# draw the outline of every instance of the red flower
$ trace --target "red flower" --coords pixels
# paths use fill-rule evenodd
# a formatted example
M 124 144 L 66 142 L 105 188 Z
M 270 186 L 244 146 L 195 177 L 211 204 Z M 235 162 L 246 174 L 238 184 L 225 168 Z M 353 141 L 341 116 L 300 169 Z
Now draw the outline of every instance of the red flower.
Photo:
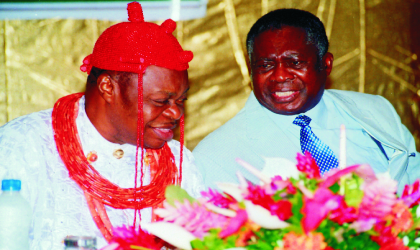
M 289 183 L 287 187 L 287 192 L 288 194 L 292 194 L 292 195 L 296 194 L 297 190 L 296 187 L 294 187 L 292 183 Z
M 398 236 L 399 232 L 406 231 L 413 225 L 412 216 L 407 207 L 403 202 L 397 202 L 393 207 L 391 213 L 385 216 L 383 220 L 377 223 L 374 227 L 375 231 L 379 232 L 379 236 L 372 236 L 371 239 L 376 242 L 381 246 L 381 250 L 401 249 L 401 250 L 410 248 L 405 247 L 402 241 Z
M 271 215 L 275 215 L 281 220 L 286 220 L 293 215 L 291 210 L 292 206 L 291 202 L 286 200 L 274 201 L 271 195 L 268 195 L 265 191 L 261 186 L 254 186 L 253 184 L 249 184 L 248 189 L 248 195 L 244 198 L 250 200 L 253 204 L 261 206 L 270 211 Z
M 304 155 L 303 155 L 299 153 L 297 155 L 297 169 L 302 172 L 305 173 L 308 178 L 321 178 L 318 165 L 316 163 L 315 159 L 313 159 L 310 153 L 306 151 Z
M 397 238 L 393 235 L 391 227 L 387 226 L 386 225 L 386 221 L 382 221 L 375 224 L 374 229 L 380 234 L 377 236 L 371 236 L 371 239 L 375 242 L 379 244 L 377 245 L 383 246 L 390 245 L 394 243 L 398 238 Z
M 342 198 L 339 207 L 331 212 L 329 216 L 329 219 L 341 225 L 345 223 L 350 223 L 355 221 L 358 217 L 357 209 L 353 207 L 348 207 L 347 203 Z
M 410 250 L 410 248 L 404 245 L 403 241 L 401 239 L 397 239 L 396 241 L 390 244 L 387 244 L 383 246 L 381 246 L 379 250 Z
M 384 236 L 383 235 L 379 236 L 372 236 L 371 239 L 376 242 L 380 246 L 380 250 L 408 250 L 411 249 L 404 245 L 402 239 L 395 237 L 391 237 L 388 235 Z
M 293 215 L 292 212 L 291 207 L 292 209 L 292 205 L 290 201 L 283 200 L 279 200 L 279 201 L 269 204 L 269 208 L 268 209 L 271 213 L 272 215 L 276 215 L 279 219 L 284 221 L 288 219 Z
M 381 246 L 386 246 L 395 244 L 399 240 L 398 235 L 400 232 L 409 230 L 413 224 L 412 216 L 408 208 L 404 203 L 400 201 L 395 204 L 392 208 L 392 211 L 384 217 L 382 221 L 378 222 L 374 227 L 375 231 L 379 232 L 379 236 L 371 236 L 372 240 L 376 242 Z M 392 249 L 398 249 L 397 247 Z

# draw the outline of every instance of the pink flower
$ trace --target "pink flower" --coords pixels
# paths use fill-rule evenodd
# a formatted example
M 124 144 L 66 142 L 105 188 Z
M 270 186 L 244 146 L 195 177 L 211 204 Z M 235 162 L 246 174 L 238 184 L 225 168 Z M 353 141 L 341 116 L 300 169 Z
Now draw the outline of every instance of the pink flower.
M 406 205 L 411 208 L 412 207 L 420 203 L 420 180 L 416 180 L 412 185 L 406 185 L 404 189 L 401 197 Z
M 184 228 L 195 236 L 201 238 L 212 228 L 223 228 L 228 221 L 228 217 L 213 212 L 208 210 L 204 205 L 197 203 L 192 204 L 186 199 L 183 205 L 175 200 L 175 207 L 173 207 L 166 202 L 164 202 L 164 208 L 154 210 L 156 211 L 154 212 L 164 220 L 164 221 L 173 223 L 180 226 Z
M 292 194 L 292 195 L 296 194 L 297 190 L 296 187 L 294 187 L 292 183 L 288 183 L 290 184 L 287 186 L 287 192 L 288 194 Z
M 391 212 L 393 206 L 397 200 L 395 194 L 397 190 L 397 185 L 396 181 L 390 179 L 382 178 L 383 179 L 378 179 L 369 184 L 366 185 L 364 189 L 364 194 L 359 210 L 359 215 L 361 220 L 370 219 L 375 219 L 379 220 L 387 214 Z
M 329 212 L 338 208 L 340 204 L 341 196 L 335 195 L 328 189 L 323 188 L 319 188 L 315 193 L 313 198 L 304 197 L 304 204 L 302 208 L 302 212 L 304 216 L 302 220 L 302 226 L 306 234 L 307 233 L 317 228 L 324 218 L 325 219 Z
M 377 223 L 377 219 L 367 218 L 369 219 L 358 220 L 350 224 L 349 228 L 353 229 L 358 233 L 365 232 L 369 230 Z
M 274 176 L 271 180 L 270 184 L 268 184 L 264 185 L 265 190 L 266 194 L 271 195 L 273 195 L 278 191 L 282 190 L 288 186 L 290 182 L 286 180 L 283 180 L 281 176 Z
M 315 159 L 313 159 L 310 153 L 306 151 L 304 155 L 303 155 L 299 153 L 297 155 L 297 169 L 302 172 L 305 173 L 308 178 L 321 178 L 318 165 L 316 163 Z
M 282 180 L 284 179 L 280 176 L 275 176 L 271 178 L 271 182 L 268 184 L 263 184 L 263 187 L 265 194 L 269 195 L 273 195 L 279 191 L 284 190 L 285 188 L 287 194 L 292 194 L 296 193 L 296 189 L 294 188 L 292 183 L 288 180 Z
M 334 169 L 328 172 L 324 175 L 324 179 L 326 179 L 319 185 L 322 187 L 327 188 L 331 186 L 335 183 L 337 182 L 343 177 L 352 173 L 353 173 L 362 178 L 366 184 L 370 183 L 376 180 L 377 179 L 375 174 L 369 165 L 353 165 L 341 170 L 339 169 Z
M 117 227 L 113 228 L 113 237 L 110 243 L 111 249 L 120 250 L 131 249 L 129 245 L 133 245 L 155 250 L 160 250 L 164 246 L 164 242 L 155 236 L 148 233 L 140 228 L 137 231 L 134 227 L 130 226 L 131 227 Z M 113 248 L 118 245 L 119 247 Z
M 227 196 L 228 197 L 224 196 L 218 192 L 209 188 L 208 192 L 202 191 L 201 193 L 202 197 L 206 198 L 207 202 L 211 203 L 216 206 L 223 208 L 228 208 L 230 204 L 235 203 L 236 203 L 235 199 L 233 199 L 230 195 L 226 194 Z
M 229 220 L 229 221 L 226 226 L 219 234 L 220 237 L 223 238 L 231 235 L 238 231 L 244 223 L 248 220 L 248 216 L 245 209 L 241 209 L 237 211 L 237 215 Z

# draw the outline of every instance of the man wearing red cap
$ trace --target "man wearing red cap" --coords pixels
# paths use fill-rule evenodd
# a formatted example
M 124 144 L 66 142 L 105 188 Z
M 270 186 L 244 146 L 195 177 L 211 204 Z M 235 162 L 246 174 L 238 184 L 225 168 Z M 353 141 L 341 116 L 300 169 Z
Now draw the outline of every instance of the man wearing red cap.
M 196 197 L 203 188 L 200 176 L 194 165 L 191 152 L 183 147 L 183 124 L 184 104 L 188 89 L 187 63 L 192 60 L 192 52 L 183 50 L 172 33 L 177 25 L 173 20 L 166 20 L 161 26 L 145 22 L 140 4 L 133 1 L 128 6 L 129 21 L 110 26 L 98 39 L 92 53 L 84 59 L 81 70 L 89 74 L 85 93 L 72 94 L 59 99 L 52 110 L 43 111 L 18 118 L 0 128 L 0 178 L 17 178 L 22 180 L 22 192 L 31 204 L 33 211 L 33 221 L 30 236 L 32 249 L 63 249 L 62 241 L 66 235 L 95 236 L 98 241 L 98 247 L 103 247 L 112 237 L 112 227 L 125 225 L 129 226 L 153 219 L 153 209 L 163 203 L 165 188 L 169 185 L 180 185 Z M 181 143 L 172 139 L 174 130 L 179 121 L 181 128 Z

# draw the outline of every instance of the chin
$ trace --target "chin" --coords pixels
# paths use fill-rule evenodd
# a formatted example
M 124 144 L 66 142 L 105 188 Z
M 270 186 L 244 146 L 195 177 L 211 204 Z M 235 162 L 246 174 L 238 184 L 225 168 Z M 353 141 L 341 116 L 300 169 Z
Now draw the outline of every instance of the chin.
M 296 115 L 304 112 L 298 111 L 287 111 L 283 110 L 281 111 L 276 112 L 277 114 L 284 115 Z
M 296 109 L 286 109 L 282 108 L 282 109 L 274 107 L 267 108 L 274 113 L 282 115 L 294 115 L 299 114 L 303 112 L 305 112 L 301 110 L 303 109 L 298 108 Z
M 159 149 L 163 147 L 166 142 L 167 141 L 160 141 L 160 142 L 145 143 L 144 142 L 145 148 L 152 149 Z

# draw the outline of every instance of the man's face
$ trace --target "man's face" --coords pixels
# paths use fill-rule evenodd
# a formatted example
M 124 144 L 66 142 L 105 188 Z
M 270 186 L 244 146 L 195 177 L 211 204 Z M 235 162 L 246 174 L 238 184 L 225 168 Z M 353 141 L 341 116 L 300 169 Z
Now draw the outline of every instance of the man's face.
M 173 138 L 173 131 L 177 125 L 177 122 L 184 113 L 184 103 L 189 88 L 187 71 L 177 71 L 151 65 L 146 70 L 143 76 L 143 106 L 144 128 L 144 146 L 147 148 L 161 148 L 165 143 Z M 131 144 L 136 145 L 137 132 L 138 102 L 137 79 L 136 74 L 132 74 L 133 76 L 129 81 L 128 86 L 121 93 L 117 99 L 115 113 L 115 118 L 113 121 L 114 126 L 118 132 L 119 141 Z
M 331 71 L 333 58 L 331 53 L 327 53 L 319 64 L 317 62 L 317 48 L 312 44 L 307 44 L 306 34 L 303 29 L 289 26 L 285 26 L 280 30 L 269 30 L 262 33 L 255 38 L 251 66 L 254 93 L 260 103 L 272 112 L 284 115 L 290 115 L 302 113 L 314 107 L 321 99 L 325 86 L 326 78 Z

